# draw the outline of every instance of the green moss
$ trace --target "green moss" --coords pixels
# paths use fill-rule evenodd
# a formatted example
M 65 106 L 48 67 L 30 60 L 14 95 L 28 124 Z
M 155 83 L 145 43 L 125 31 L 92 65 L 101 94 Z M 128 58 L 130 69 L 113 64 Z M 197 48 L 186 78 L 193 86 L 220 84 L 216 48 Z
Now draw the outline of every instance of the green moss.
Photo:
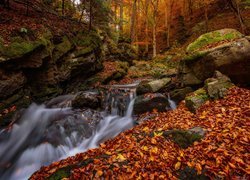
M 32 42 L 28 41 L 24 41 L 22 42 L 13 42 L 8 46 L 0 46 L 0 56 L 2 56 L 8 59 L 13 58 L 19 58 L 33 51 L 37 48 L 43 44 L 39 41 Z
M 197 52 L 190 54 L 185 57 L 184 56 L 184 61 L 188 61 L 189 62 L 194 61 L 203 57 L 207 55 L 209 53 L 205 52 Z
M 202 137 L 198 134 L 194 133 L 189 133 L 188 131 L 184 130 L 169 130 L 171 131 L 166 131 L 163 133 L 164 137 L 169 138 L 172 140 L 182 148 L 187 148 L 192 145 L 195 141 L 200 141 Z
M 59 59 L 64 55 L 69 52 L 72 48 L 72 44 L 66 36 L 62 38 L 64 39 L 63 40 L 62 43 L 59 44 L 55 46 L 54 52 L 53 53 L 53 57 L 54 61 L 55 61 Z
M 191 52 L 196 51 L 210 44 L 212 44 L 225 40 L 231 40 L 242 37 L 242 34 L 239 32 L 235 30 L 231 29 L 222 29 L 224 30 L 220 30 L 207 33 L 200 36 L 197 40 L 190 44 L 187 48 L 187 52 Z
M 90 46 L 86 48 L 83 48 L 75 52 L 75 57 L 78 57 L 86 55 L 93 52 L 93 50 L 94 50 L 92 46 Z

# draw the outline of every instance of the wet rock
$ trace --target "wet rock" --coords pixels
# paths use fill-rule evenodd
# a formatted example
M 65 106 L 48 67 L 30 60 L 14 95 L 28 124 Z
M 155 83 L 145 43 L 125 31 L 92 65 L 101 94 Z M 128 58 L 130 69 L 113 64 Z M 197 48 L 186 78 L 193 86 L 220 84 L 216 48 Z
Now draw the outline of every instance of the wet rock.
M 55 119 L 55 120 L 51 121 L 47 128 L 46 127 L 46 131 L 40 141 L 43 142 L 48 142 L 56 146 L 57 145 L 63 144 L 67 143 L 65 137 L 70 137 L 72 141 L 72 143 L 77 143 L 79 139 L 87 138 L 91 136 L 94 130 L 102 118 L 103 118 L 101 113 L 100 112 L 88 109 L 84 109 L 86 110 L 72 110 L 74 111 L 70 114 L 66 114 L 65 116 L 60 116 Z
M 166 108 L 169 107 L 168 99 L 164 95 L 157 93 L 155 94 L 148 94 L 139 96 L 135 99 L 134 108 L 134 114 L 141 114 L 146 112 L 150 112 L 154 109 L 155 109 L 161 112 L 164 111 L 166 111 Z
M 86 108 L 97 109 L 101 107 L 101 101 L 100 96 L 98 92 L 82 92 L 77 95 L 76 96 L 72 101 L 72 107 L 75 108 Z
M 136 90 L 137 94 L 139 95 L 149 93 L 153 93 L 157 92 L 171 82 L 171 79 L 169 78 L 165 78 L 161 79 L 148 82 L 141 82 L 138 86 Z
M 195 113 L 198 108 L 206 102 L 209 98 L 209 97 L 205 89 L 204 88 L 200 88 L 202 89 L 199 89 L 192 94 L 186 97 L 185 100 L 185 104 L 188 109 L 192 112 Z
M 223 98 L 227 93 L 228 89 L 233 86 L 233 84 L 229 78 L 218 71 L 216 71 L 213 77 L 214 78 L 210 78 L 205 81 L 205 88 L 210 98 L 215 99 Z
M 176 103 L 178 103 L 183 100 L 184 100 L 187 95 L 188 94 L 194 91 L 193 90 L 191 87 L 184 87 L 186 88 L 176 89 L 170 92 L 170 96 L 172 100 L 173 99 Z

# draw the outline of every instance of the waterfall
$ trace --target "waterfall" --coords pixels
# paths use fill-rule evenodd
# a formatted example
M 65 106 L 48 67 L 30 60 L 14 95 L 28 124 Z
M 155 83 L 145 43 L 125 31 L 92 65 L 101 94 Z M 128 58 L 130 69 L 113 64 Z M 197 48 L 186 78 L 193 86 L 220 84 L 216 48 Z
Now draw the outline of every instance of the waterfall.
M 173 110 L 177 108 L 177 107 L 176 103 L 172 100 L 171 99 L 169 92 L 168 94 L 168 101 L 171 109 Z
M 47 165 L 53 162 L 77 154 L 75 153 L 84 152 L 91 148 L 96 148 L 102 142 L 114 137 L 123 131 L 132 128 L 134 124 L 132 116 L 134 99 L 135 97 L 135 85 L 126 85 L 122 86 L 114 86 L 112 91 L 108 92 L 105 99 L 105 111 L 101 112 L 97 112 L 89 110 L 75 110 L 70 108 L 71 101 L 75 96 L 70 95 L 58 97 L 50 101 L 47 105 L 37 105 L 33 104 L 25 111 L 20 120 L 20 123 L 13 126 L 9 132 L 8 130 L 0 132 L 0 140 L 1 136 L 8 137 L 0 143 L 0 179 L 9 180 L 15 180 L 28 179 L 28 177 L 42 166 Z M 62 124 L 59 123 L 63 120 Z

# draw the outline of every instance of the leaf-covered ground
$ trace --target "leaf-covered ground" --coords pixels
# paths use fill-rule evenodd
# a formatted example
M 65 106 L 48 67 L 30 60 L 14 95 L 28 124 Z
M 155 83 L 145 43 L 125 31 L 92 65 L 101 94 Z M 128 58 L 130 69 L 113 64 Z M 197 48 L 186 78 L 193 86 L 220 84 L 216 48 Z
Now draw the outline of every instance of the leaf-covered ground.
M 208 102 L 199 109 L 196 114 L 190 113 L 185 107 L 183 103 L 179 106 L 177 110 L 161 113 L 154 112 L 154 118 L 143 123 L 119 135 L 115 138 L 100 145 L 100 148 L 90 150 L 85 153 L 77 154 L 76 156 L 54 163 L 47 167 L 43 167 L 30 178 L 33 179 L 42 179 L 47 178 L 56 179 L 65 177 L 71 179 L 90 179 L 94 178 L 117 179 L 154 179 L 176 179 L 180 178 L 181 170 L 188 166 L 199 174 L 203 174 L 212 179 L 218 178 L 233 179 L 250 179 L 250 116 L 250 90 L 233 87 L 225 99 Z M 196 142 L 187 149 L 182 149 L 172 141 L 164 137 L 160 132 L 172 129 L 187 129 L 199 126 L 206 130 L 206 135 L 200 142 Z

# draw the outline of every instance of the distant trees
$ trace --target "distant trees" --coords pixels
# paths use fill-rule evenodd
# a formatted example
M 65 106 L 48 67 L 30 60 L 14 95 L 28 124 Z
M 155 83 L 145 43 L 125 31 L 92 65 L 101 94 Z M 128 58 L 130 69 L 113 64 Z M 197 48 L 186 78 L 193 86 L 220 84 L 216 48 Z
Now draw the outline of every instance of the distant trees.
M 10 7 L 9 4 L 9 0 L 0 0 L 0 5 L 2 5 L 4 7 L 9 8 Z

